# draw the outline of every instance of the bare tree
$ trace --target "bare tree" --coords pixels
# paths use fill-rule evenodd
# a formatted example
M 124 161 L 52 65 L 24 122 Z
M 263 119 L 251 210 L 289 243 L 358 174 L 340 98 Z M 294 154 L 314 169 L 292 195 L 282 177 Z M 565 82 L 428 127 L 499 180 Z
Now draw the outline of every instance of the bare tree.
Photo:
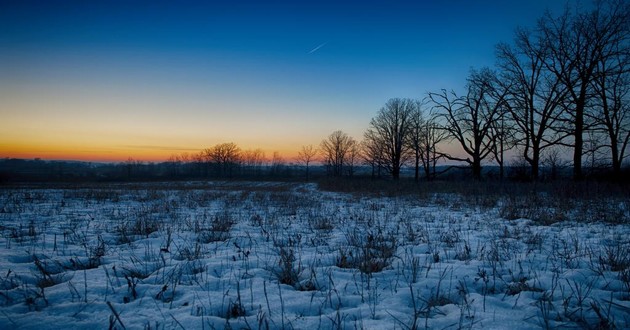
M 573 176 L 575 180 L 583 179 L 582 166 L 582 157 L 584 153 L 584 134 L 594 123 L 586 121 L 590 118 L 588 112 L 593 108 L 588 106 L 595 94 L 592 87 L 592 81 L 597 75 L 609 75 L 600 65 L 616 59 L 627 51 L 628 26 L 630 21 L 630 2 L 622 0 L 611 0 L 609 1 L 596 1 L 594 10 L 585 12 L 571 12 L 568 7 L 563 14 L 558 17 L 553 17 L 549 12 L 539 21 L 538 28 L 549 44 L 549 51 L 545 61 L 546 68 L 558 77 L 567 88 L 569 100 L 566 113 L 566 125 L 563 130 L 572 135 L 573 161 Z
M 509 91 L 509 95 L 506 99 L 509 105 L 510 120 L 514 127 L 512 136 L 516 145 L 520 149 L 522 157 L 528 164 L 530 168 L 530 175 L 535 181 L 539 176 L 539 167 L 543 150 L 555 145 L 567 136 L 559 133 L 551 128 L 557 126 L 563 110 L 562 105 L 567 94 L 567 90 L 558 77 L 545 69 L 544 61 L 547 56 L 549 44 L 541 35 L 533 36 L 529 30 L 521 28 L 516 31 L 514 48 L 507 44 L 498 44 L 497 49 L 498 66 L 501 71 L 501 82 Z
M 445 131 L 440 129 L 437 124 L 435 115 L 432 111 L 425 115 L 421 105 L 412 114 L 411 118 L 410 131 L 407 141 L 408 148 L 411 152 L 414 163 L 414 178 L 416 182 L 419 181 L 419 174 L 420 166 L 422 166 L 425 176 L 430 182 L 436 175 L 436 168 L 437 162 L 441 156 L 437 149 L 437 145 L 446 138 Z
M 272 157 L 270 167 L 270 174 L 271 176 L 275 176 L 280 175 L 281 172 L 285 165 L 285 161 L 278 151 L 274 151 Z
M 379 141 L 376 134 L 373 130 L 369 129 L 364 133 L 364 138 L 361 144 L 361 157 L 364 164 L 371 167 L 371 175 L 373 179 L 377 177 L 380 178 L 383 167 L 383 161 L 385 153 L 383 146 Z
M 430 112 L 428 117 L 424 124 L 423 135 L 421 146 L 423 150 L 422 162 L 427 180 L 431 181 L 437 177 L 438 173 L 436 170 L 438 160 L 443 157 L 443 153 L 438 150 L 438 145 L 448 137 L 447 132 L 439 127 L 436 115 L 432 112 Z
M 349 177 L 350 177 L 354 176 L 355 170 L 355 168 L 360 159 L 361 153 L 360 143 L 359 143 L 353 142 L 355 143 L 352 143 L 348 150 L 346 158 L 346 170 Z
M 423 131 L 425 124 L 422 111 L 420 106 L 414 110 L 410 116 L 410 126 L 409 131 L 406 142 L 408 148 L 411 152 L 414 163 L 414 179 L 417 183 L 419 180 L 419 173 L 421 161 L 423 158 L 423 153 L 422 142 L 424 135 Z
M 603 72 L 606 74 L 598 74 L 593 81 L 593 87 L 597 96 L 597 100 L 595 104 L 596 113 L 595 118 L 597 126 L 596 128 L 608 141 L 602 145 L 610 149 L 610 160 L 614 174 L 618 176 L 621 172 L 621 167 L 626 154 L 630 138 L 630 51 L 626 57 L 619 57 L 614 61 L 607 62 L 602 60 L 598 66 L 598 72 Z
M 316 156 L 318 152 L 318 150 L 311 145 L 306 145 L 302 147 L 300 152 L 298 152 L 297 159 L 300 163 L 304 165 L 306 169 L 306 181 L 310 180 L 309 179 L 309 164 L 313 161 L 314 161 Z
M 178 177 L 181 171 L 180 169 L 182 164 L 182 160 L 179 155 L 173 154 L 167 159 L 168 166 L 170 170 L 170 176 L 174 178 Z
M 491 151 L 492 157 L 499 166 L 499 176 L 500 180 L 503 180 L 505 175 L 504 171 L 505 159 L 505 152 L 511 149 L 515 146 L 515 141 L 513 137 L 514 131 L 508 118 L 509 106 L 503 106 L 499 111 L 496 120 L 491 124 L 490 134 L 493 140 Z
M 191 157 L 196 169 L 197 169 L 197 175 L 201 176 L 206 177 L 208 176 L 209 166 L 209 160 L 210 159 L 205 156 L 209 154 L 209 149 L 205 149 L 201 151 L 192 155 Z
M 356 143 L 356 141 L 341 130 L 336 130 L 320 143 L 320 151 L 322 154 L 324 163 L 326 166 L 329 175 L 336 177 L 342 176 L 344 168 L 347 164 L 347 159 L 349 151 Z
M 215 145 L 213 148 L 204 150 L 205 158 L 214 166 L 216 175 L 232 177 L 236 168 L 240 161 L 240 149 L 236 144 L 229 142 L 231 143 L 223 143 Z
M 245 170 L 254 175 L 260 175 L 262 172 L 262 168 L 266 161 L 265 154 L 261 149 L 256 149 L 252 150 L 246 150 L 241 153 L 241 160 Z
M 379 111 L 376 116 L 371 120 L 369 129 L 373 132 L 374 138 L 382 147 L 384 151 L 384 155 L 383 164 L 395 180 L 400 178 L 400 169 L 409 158 L 409 154 L 406 142 L 410 133 L 411 127 L 412 115 L 415 110 L 419 108 L 419 101 L 408 99 L 392 98 Z
M 472 71 L 468 79 L 466 96 L 458 97 L 454 92 L 448 93 L 444 90 L 440 93 L 429 93 L 429 98 L 439 113 L 439 117 L 442 121 L 441 128 L 447 132 L 448 137 L 458 142 L 468 157 L 464 158 L 445 154 L 447 159 L 466 162 L 472 169 L 473 178 L 477 180 L 481 178 L 482 163 L 492 152 L 495 140 L 491 133 L 492 128 L 496 121 L 501 108 L 505 106 L 506 90 L 498 88 L 495 74 L 490 69 L 484 69 L 480 71 Z
M 554 180 L 558 179 L 562 170 L 568 166 L 568 162 L 562 157 L 560 147 L 556 147 L 552 148 L 546 149 L 543 155 L 541 163 L 548 169 L 549 173 L 549 179 Z

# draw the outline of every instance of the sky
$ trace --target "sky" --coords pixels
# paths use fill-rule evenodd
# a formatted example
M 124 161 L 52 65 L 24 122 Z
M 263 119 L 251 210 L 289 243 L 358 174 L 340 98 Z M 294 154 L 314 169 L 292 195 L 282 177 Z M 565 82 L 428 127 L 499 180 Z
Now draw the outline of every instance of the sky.
M 471 69 L 495 64 L 494 47 L 499 42 L 511 42 L 516 26 L 533 26 L 546 9 L 559 12 L 566 3 L 562 1 L 526 0 L 365 1 L 361 2 L 325 1 L 54 1 L 0 1 L 0 157 L 56 159 L 98 161 L 122 161 L 131 158 L 144 161 L 165 161 L 171 154 L 194 153 L 222 142 L 234 142 L 242 149 L 263 149 L 269 158 L 275 150 L 290 161 L 304 145 L 316 145 L 333 131 L 342 130 L 359 141 L 371 119 L 390 97 L 424 98 L 427 92 L 448 89 L 461 90 Z

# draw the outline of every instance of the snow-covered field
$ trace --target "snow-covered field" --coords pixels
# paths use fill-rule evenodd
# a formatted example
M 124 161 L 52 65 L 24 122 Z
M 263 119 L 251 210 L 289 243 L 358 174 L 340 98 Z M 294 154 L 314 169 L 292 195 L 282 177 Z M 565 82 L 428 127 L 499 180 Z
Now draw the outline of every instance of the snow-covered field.
M 502 219 L 508 199 L 482 206 L 467 204 L 463 196 L 438 194 L 427 197 L 364 197 L 321 191 L 313 184 L 211 182 L 183 184 L 118 185 L 69 189 L 0 189 L 0 329 L 116 328 L 137 329 L 319 329 L 464 329 L 599 328 L 630 328 L 630 229 L 627 200 L 609 201 L 624 221 L 612 222 L 563 220 L 547 226 L 531 219 Z

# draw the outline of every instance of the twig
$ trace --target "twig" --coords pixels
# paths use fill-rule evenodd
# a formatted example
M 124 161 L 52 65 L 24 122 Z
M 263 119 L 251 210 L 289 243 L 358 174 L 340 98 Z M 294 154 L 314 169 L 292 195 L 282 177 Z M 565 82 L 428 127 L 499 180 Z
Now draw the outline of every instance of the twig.
M 107 304 L 108 306 L 111 310 L 117 320 L 124 330 L 126 328 L 121 320 L 117 311 L 116 311 L 111 303 L 112 302 L 107 301 Z

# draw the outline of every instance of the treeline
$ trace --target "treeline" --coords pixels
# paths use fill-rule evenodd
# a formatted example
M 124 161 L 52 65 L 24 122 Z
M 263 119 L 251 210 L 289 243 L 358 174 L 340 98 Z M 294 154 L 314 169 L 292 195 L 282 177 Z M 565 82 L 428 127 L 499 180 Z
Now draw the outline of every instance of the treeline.
M 304 180 L 306 171 L 304 167 L 287 162 L 275 152 L 271 159 L 267 159 L 262 151 L 251 152 L 247 151 L 242 152 L 232 143 L 223 143 L 195 154 L 183 154 L 171 157 L 167 162 L 145 162 L 129 158 L 127 161 L 115 163 L 100 163 L 69 161 L 49 161 L 38 159 L 31 160 L 23 159 L 0 159 L 0 182 L 19 182 L 74 181 L 78 182 L 89 181 L 140 181 L 163 180 L 198 180 L 221 179 L 280 180 Z
M 341 131 L 334 132 L 320 144 L 323 160 L 332 176 L 351 175 L 355 163 L 370 165 L 374 176 L 388 175 L 398 180 L 402 166 L 413 166 L 416 180 L 422 175 L 432 181 L 439 173 L 436 166 L 440 160 L 449 160 L 469 169 L 474 179 L 481 179 L 484 163 L 498 166 L 501 179 L 505 176 L 505 168 L 509 158 L 512 168 L 527 167 L 526 178 L 533 180 L 541 179 L 541 167 L 556 169 L 570 166 L 574 180 L 607 173 L 614 177 L 620 176 L 627 155 L 630 133 L 630 2 L 622 0 L 596 1 L 593 10 L 568 7 L 559 17 L 547 12 L 533 28 L 517 27 L 513 43 L 499 43 L 496 47 L 496 67 L 471 70 L 463 94 L 444 89 L 429 93 L 421 100 L 391 98 L 371 121 L 362 141 L 358 142 Z M 444 150 L 445 143 L 459 145 L 461 153 L 449 153 Z

